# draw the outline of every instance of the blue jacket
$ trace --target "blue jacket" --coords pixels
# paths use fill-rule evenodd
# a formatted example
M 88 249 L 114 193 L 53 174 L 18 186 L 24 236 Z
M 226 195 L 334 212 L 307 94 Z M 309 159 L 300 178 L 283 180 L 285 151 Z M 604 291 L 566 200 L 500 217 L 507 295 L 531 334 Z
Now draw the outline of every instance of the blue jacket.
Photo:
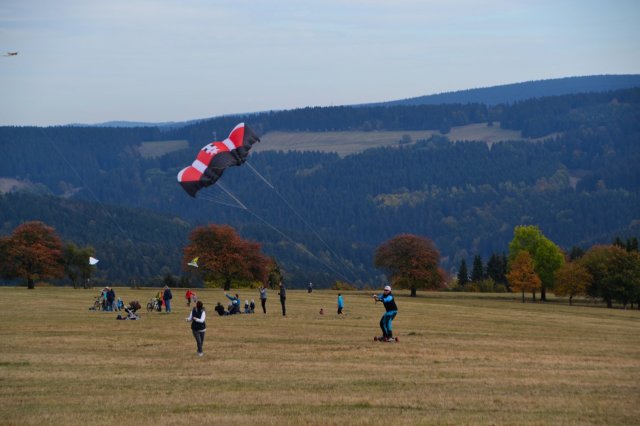
M 339 295 L 341 296 L 338 296 L 338 306 L 339 308 L 343 308 L 344 307 L 344 303 L 343 296 Z
M 389 294 L 386 295 L 382 294 L 378 295 L 378 299 L 382 301 L 386 310 L 386 312 L 397 311 L 398 309 L 393 296 L 390 292 Z

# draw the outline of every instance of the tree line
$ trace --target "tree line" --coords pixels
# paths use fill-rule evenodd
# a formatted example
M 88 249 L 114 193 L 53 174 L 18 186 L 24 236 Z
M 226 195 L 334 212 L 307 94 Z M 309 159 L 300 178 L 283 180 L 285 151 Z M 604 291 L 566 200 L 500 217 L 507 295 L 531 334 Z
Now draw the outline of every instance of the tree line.
M 107 255 L 117 274 L 108 278 L 121 281 L 153 279 L 179 270 L 180 249 L 193 227 L 209 223 L 232 225 L 244 237 L 261 242 L 267 255 L 278 258 L 284 271 L 295 281 L 331 284 L 334 273 L 317 259 L 326 259 L 334 269 L 355 280 L 370 281 L 384 278 L 370 261 L 377 245 L 402 232 L 430 236 L 440 249 L 443 270 L 454 272 L 462 260 L 477 252 L 485 258 L 505 250 L 515 226 L 534 223 L 562 247 L 587 246 L 610 241 L 613 235 L 631 235 L 637 231 L 640 179 L 637 169 L 640 152 L 636 142 L 640 134 L 639 90 L 632 90 L 545 98 L 508 105 L 487 106 L 476 104 L 420 107 L 306 108 L 297 110 L 211 119 L 178 129 L 57 127 L 49 128 L 0 127 L 0 140 L 7 154 L 0 159 L 2 173 L 31 184 L 31 191 L 42 196 L 28 199 L 23 193 L 0 196 L 0 228 L 5 235 L 27 218 L 42 219 L 78 245 L 89 244 Z M 502 126 L 537 134 L 551 132 L 552 137 L 538 143 L 506 142 L 488 145 L 475 141 L 450 143 L 444 127 L 440 136 L 342 157 L 315 152 L 264 152 L 251 154 L 248 161 L 277 191 L 272 190 L 246 166 L 225 171 L 224 184 L 249 210 L 244 210 L 217 187 L 208 188 L 205 199 L 188 198 L 174 180 L 179 169 L 193 161 L 193 153 L 212 138 L 212 131 L 224 136 L 240 119 L 265 130 L 332 130 L 365 129 L 367 121 L 376 129 L 440 128 L 444 123 L 463 124 L 500 120 Z M 137 148 L 142 142 L 186 138 L 192 148 L 153 158 L 141 157 Z M 314 257 L 296 248 L 301 243 Z

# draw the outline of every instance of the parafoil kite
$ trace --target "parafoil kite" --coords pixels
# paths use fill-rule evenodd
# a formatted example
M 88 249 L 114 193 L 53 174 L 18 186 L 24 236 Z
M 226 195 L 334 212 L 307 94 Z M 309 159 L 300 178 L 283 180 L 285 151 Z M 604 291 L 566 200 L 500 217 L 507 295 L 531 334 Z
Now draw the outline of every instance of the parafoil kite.
M 190 196 L 194 197 L 199 190 L 213 184 L 220 178 L 227 167 L 234 166 L 238 166 L 245 162 L 252 145 L 260 140 L 252 130 L 243 123 L 239 123 L 231 132 L 225 140 L 217 142 L 212 142 L 203 147 L 198 154 L 195 161 L 189 166 L 181 170 L 177 176 L 177 180 L 183 188 Z

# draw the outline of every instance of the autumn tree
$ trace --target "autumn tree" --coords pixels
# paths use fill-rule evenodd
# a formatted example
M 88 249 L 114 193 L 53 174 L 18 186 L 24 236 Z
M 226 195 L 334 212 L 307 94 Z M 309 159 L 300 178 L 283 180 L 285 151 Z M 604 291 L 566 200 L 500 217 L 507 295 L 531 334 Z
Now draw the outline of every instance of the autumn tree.
M 580 260 L 580 264 L 586 268 L 592 277 L 592 284 L 586 289 L 589 296 L 603 299 L 609 309 L 612 307 L 615 289 L 611 277 L 614 273 L 613 269 L 615 264 L 617 264 L 624 254 L 624 250 L 617 246 L 596 245 L 587 250 Z
M 591 284 L 592 278 L 586 268 L 576 262 L 567 262 L 556 273 L 556 281 L 555 294 L 559 296 L 569 296 L 569 304 L 572 305 L 572 300 L 574 296 L 586 294 L 587 287 Z
M 190 243 L 184 248 L 183 269 L 187 271 L 187 263 L 195 257 L 199 257 L 198 264 L 200 273 L 206 281 L 222 280 L 224 284 L 224 289 L 229 291 L 232 281 L 247 280 L 266 282 L 270 260 L 260 252 L 260 244 L 242 239 L 231 226 L 223 225 L 211 225 L 194 228 L 189 237 Z
M 564 256 L 560 248 L 550 240 L 544 236 L 537 226 L 517 226 L 514 230 L 514 237 L 509 244 L 509 262 L 512 263 L 520 251 L 527 251 L 533 259 L 534 265 L 534 269 L 541 281 L 541 300 L 546 301 L 546 291 L 553 289 L 555 282 L 555 273 L 564 263 Z
M 529 252 L 523 250 L 518 253 L 511 265 L 507 278 L 510 284 L 512 291 L 516 292 L 518 291 L 522 292 L 522 303 L 525 303 L 525 292 L 529 291 L 533 292 L 541 286 L 541 281 L 534 269 L 534 262 Z
M 61 278 L 64 274 L 62 255 L 62 243 L 54 229 L 41 222 L 34 221 L 25 223 L 17 227 L 12 234 L 1 244 L 6 256 L 3 274 L 6 278 L 23 278 L 29 289 L 35 289 L 35 279 Z
M 603 298 L 608 308 L 612 308 L 614 300 L 618 300 L 624 305 L 640 300 L 640 254 L 636 252 L 627 252 L 625 248 L 614 245 L 607 246 L 603 245 L 598 245 L 590 248 L 580 260 L 580 264 L 588 270 L 593 279 L 592 283 L 587 289 L 587 294 L 593 297 Z
M 440 289 L 444 280 L 443 273 L 438 267 L 440 255 L 434 243 L 427 238 L 409 234 L 401 234 L 385 242 L 377 248 L 374 257 L 374 263 L 376 267 L 386 270 L 389 274 L 389 278 L 393 287 L 410 289 L 412 298 L 416 296 L 417 289 Z
M 81 248 L 73 243 L 68 243 L 64 246 L 63 253 L 63 257 L 64 273 L 72 282 L 73 287 L 77 289 L 78 281 L 82 282 L 85 289 L 88 287 L 88 282 L 95 267 L 89 264 L 89 258 L 95 255 L 95 250 L 91 247 L 85 247 Z
M 0 277 L 5 278 L 9 278 L 12 274 L 12 266 L 9 260 L 9 249 L 10 237 L 0 237 Z

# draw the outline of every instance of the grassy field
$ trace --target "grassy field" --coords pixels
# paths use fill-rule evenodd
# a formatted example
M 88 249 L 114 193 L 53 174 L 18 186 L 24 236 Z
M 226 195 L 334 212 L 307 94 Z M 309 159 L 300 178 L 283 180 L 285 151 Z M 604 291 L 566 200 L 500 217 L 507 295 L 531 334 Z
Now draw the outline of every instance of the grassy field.
M 9 424 L 363 424 L 613 424 L 636 424 L 640 415 L 640 312 L 553 304 L 518 303 L 518 295 L 494 297 L 423 293 L 413 299 L 401 291 L 397 296 L 400 312 L 393 325 L 401 343 L 373 343 L 384 308 L 363 292 L 345 292 L 345 316 L 336 316 L 336 291 L 289 291 L 287 318 L 281 316 L 276 293 L 270 292 L 265 314 L 218 317 L 212 309 L 217 301 L 227 304 L 221 290 L 198 290 L 208 310 L 204 357 L 199 358 L 186 319 L 188 312 L 181 290 L 174 290 L 174 314 L 142 313 L 141 321 L 115 321 L 116 313 L 88 311 L 98 290 L 79 290 L 43 287 L 32 291 L 21 288 L 0 288 L 0 424 Z M 136 298 L 145 304 L 155 290 L 115 289 L 126 302 Z M 256 290 L 241 290 L 240 297 L 258 299 Z
M 138 149 L 140 155 L 144 158 L 157 158 L 174 151 L 185 149 L 189 147 L 187 140 L 168 140 L 164 141 L 142 142 Z
M 289 150 L 306 151 L 334 152 L 342 156 L 360 152 L 369 148 L 384 146 L 397 146 L 399 142 L 405 135 L 409 135 L 413 142 L 426 139 L 440 132 L 426 131 L 367 131 L 301 132 L 283 132 L 279 131 L 267 133 L 261 136 L 261 142 L 252 148 L 253 152 L 273 150 L 291 151 Z M 485 123 L 453 127 L 446 137 L 453 142 L 469 140 L 483 142 L 489 145 L 501 141 L 526 140 L 519 131 L 501 129 L 498 122 L 490 127 Z

